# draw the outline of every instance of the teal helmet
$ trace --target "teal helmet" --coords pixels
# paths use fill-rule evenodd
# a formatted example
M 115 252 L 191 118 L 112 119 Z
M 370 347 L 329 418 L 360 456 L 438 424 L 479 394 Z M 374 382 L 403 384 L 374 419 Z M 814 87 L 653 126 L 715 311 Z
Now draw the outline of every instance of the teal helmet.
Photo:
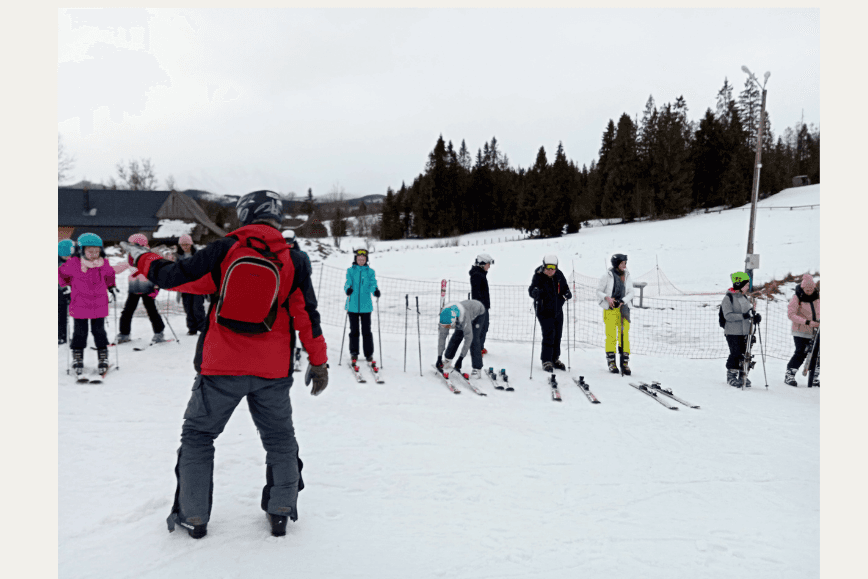
M 452 305 L 443 309 L 440 314 L 440 324 L 447 325 L 452 325 L 458 318 L 460 313 L 459 309 L 457 305 Z
M 63 257 L 67 257 L 71 256 L 73 252 L 75 247 L 75 243 L 70 239 L 63 239 L 58 244 L 58 256 Z
M 97 234 L 87 232 L 80 235 L 77 241 L 77 245 L 80 247 L 103 247 L 103 241 Z

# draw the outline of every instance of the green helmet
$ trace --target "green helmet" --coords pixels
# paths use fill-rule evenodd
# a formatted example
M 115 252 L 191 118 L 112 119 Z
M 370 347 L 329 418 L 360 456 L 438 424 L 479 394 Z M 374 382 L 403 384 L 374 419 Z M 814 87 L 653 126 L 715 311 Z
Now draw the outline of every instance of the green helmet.
M 743 272 L 736 272 L 731 274 L 731 279 L 733 284 L 742 282 L 746 282 L 750 279 L 747 273 Z

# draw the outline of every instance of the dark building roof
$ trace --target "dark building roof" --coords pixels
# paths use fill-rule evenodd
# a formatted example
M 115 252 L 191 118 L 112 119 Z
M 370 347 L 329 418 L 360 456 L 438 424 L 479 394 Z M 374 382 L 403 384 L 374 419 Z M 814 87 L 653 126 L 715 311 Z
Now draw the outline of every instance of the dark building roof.
M 128 227 L 149 230 L 155 230 L 160 222 L 157 213 L 171 193 L 169 191 L 86 190 L 82 189 L 58 188 L 58 226 L 89 228 L 100 227 Z

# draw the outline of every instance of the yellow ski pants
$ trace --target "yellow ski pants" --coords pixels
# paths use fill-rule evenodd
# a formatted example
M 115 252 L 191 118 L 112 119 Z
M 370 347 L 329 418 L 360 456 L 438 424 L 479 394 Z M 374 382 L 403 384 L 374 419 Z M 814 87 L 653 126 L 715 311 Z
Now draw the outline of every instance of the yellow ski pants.
M 605 348 L 605 352 L 615 352 L 620 343 L 621 313 L 620 308 L 603 310 L 606 335 Z M 623 352 L 629 354 L 630 352 L 629 331 L 630 323 L 625 319 L 624 321 Z

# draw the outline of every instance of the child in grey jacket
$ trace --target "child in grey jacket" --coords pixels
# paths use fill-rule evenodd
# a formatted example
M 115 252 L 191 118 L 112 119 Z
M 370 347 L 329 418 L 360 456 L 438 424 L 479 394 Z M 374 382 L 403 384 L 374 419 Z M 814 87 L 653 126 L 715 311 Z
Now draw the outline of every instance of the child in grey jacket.
M 438 341 L 438 353 L 436 367 L 441 370 L 452 368 L 452 359 L 455 355 L 459 345 L 463 340 L 464 344 L 460 355 L 454 363 L 454 368 L 460 372 L 463 359 L 469 350 L 471 355 L 472 371 L 472 376 L 481 377 L 482 361 L 480 334 L 482 322 L 486 312 L 485 306 L 479 301 L 471 299 L 459 302 L 451 302 L 445 305 L 440 314 L 440 321 Z M 446 340 L 451 328 L 456 328 L 447 347 Z M 445 365 L 442 358 L 445 354 Z
M 754 324 L 759 324 L 761 320 L 760 314 L 755 312 L 751 303 L 746 295 L 749 285 L 749 276 L 743 272 L 736 272 L 731 274 L 732 286 L 721 301 L 721 311 L 726 322 L 724 332 L 730 352 L 726 362 L 727 376 L 727 383 L 731 386 L 740 387 L 744 381 L 744 375 L 741 369 L 741 365 L 748 347 L 747 341 L 752 319 Z M 745 384 L 749 388 L 751 384 L 748 379 Z

